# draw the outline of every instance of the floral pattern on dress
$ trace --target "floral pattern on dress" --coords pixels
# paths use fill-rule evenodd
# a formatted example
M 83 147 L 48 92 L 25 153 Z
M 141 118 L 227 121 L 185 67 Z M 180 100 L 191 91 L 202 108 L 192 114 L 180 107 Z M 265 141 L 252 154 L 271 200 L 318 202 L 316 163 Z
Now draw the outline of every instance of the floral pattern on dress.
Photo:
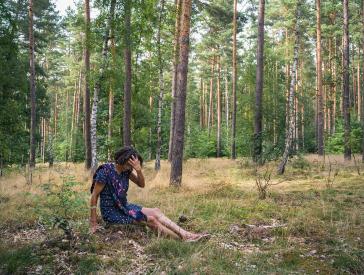
M 93 178 L 93 187 L 96 182 L 98 182 L 106 185 L 100 193 L 100 208 L 102 217 L 105 222 L 109 223 L 126 224 L 130 224 L 136 221 L 146 221 L 147 219 L 145 215 L 141 211 L 142 207 L 136 204 L 127 203 L 127 192 L 129 188 L 129 177 L 132 171 L 126 171 L 119 174 L 118 173 L 113 163 L 107 163 L 98 167 Z M 92 186 L 90 190 L 94 190 Z

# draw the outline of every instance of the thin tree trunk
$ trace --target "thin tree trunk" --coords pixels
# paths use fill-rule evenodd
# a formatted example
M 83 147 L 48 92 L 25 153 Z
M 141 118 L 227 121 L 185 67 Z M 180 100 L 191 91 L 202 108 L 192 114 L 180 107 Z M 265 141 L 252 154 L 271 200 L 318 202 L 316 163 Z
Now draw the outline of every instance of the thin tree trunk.
M 237 44 L 236 36 L 237 34 L 237 0 L 234 0 L 233 25 L 233 46 L 232 65 L 233 69 L 232 76 L 232 95 L 233 99 L 232 124 L 232 136 L 231 153 L 231 157 L 232 159 L 236 159 L 236 111 L 237 107 L 236 98 L 237 74 L 237 48 L 236 50 Z
M 257 54 L 256 79 L 255 104 L 254 134 L 254 139 L 253 158 L 254 162 L 262 162 L 262 102 L 263 98 L 264 66 L 263 60 L 264 52 L 264 20 L 265 4 L 265 0 L 259 0 L 258 28 Z
M 344 38 L 343 45 L 343 107 L 344 129 L 344 156 L 345 160 L 351 160 L 350 131 L 351 133 L 350 126 L 350 114 L 349 95 L 350 91 L 349 90 L 349 81 L 350 77 L 349 72 L 349 25 L 348 4 L 348 0 L 343 0 L 344 27 L 343 32 L 343 40 Z
M 286 164 L 291 150 L 293 140 L 294 128 L 294 107 L 295 87 L 295 83 L 296 79 L 295 77 L 298 60 L 299 35 L 298 29 L 299 25 L 299 12 L 300 4 L 298 1 L 296 11 L 295 35 L 294 54 L 293 58 L 293 62 L 291 70 L 291 79 L 289 92 L 288 103 L 289 108 L 288 117 L 288 124 L 286 130 L 285 148 L 282 159 L 278 167 L 277 172 L 280 175 L 284 173 Z
M 208 124 L 208 103 L 207 99 L 208 95 L 207 97 L 208 92 L 207 90 L 208 86 L 205 82 L 204 84 L 204 127 L 206 128 Z
M 124 19 L 124 28 L 125 32 L 124 37 L 124 42 L 125 46 L 124 51 L 125 75 L 124 90 L 124 106 L 123 127 L 123 142 L 124 146 L 131 146 L 131 131 L 130 127 L 131 121 L 131 80 L 132 76 L 131 59 L 131 4 L 132 6 L 131 0 L 125 0 L 124 5 L 125 5 L 124 10 L 125 10 Z
M 30 125 L 30 149 L 29 164 L 31 168 L 35 167 L 35 146 L 36 148 L 35 140 L 36 118 L 36 95 L 35 72 L 35 52 L 34 47 L 33 24 L 33 0 L 29 0 L 29 7 L 28 5 L 29 13 L 29 58 L 30 68 L 29 66 L 30 74 L 29 78 L 30 84 L 29 82 L 30 88 L 30 104 L 31 108 Z
M 203 86 L 203 81 L 201 76 L 200 83 L 200 126 L 201 130 L 203 127 L 203 91 L 204 87 Z
M 76 100 L 77 96 L 77 80 L 75 80 L 74 95 L 73 94 L 72 113 L 71 129 L 70 136 L 70 147 L 69 154 L 72 162 L 73 160 L 74 138 L 74 134 L 76 118 L 76 112 L 77 104 Z
M 85 168 L 90 170 L 92 161 L 91 150 L 91 131 L 90 118 L 91 114 L 90 101 L 90 44 L 91 46 L 90 37 L 90 11 L 89 0 L 85 0 L 85 45 L 84 52 L 85 74 L 85 83 L 83 108 L 84 114 L 84 133 L 85 155 Z
M 321 8 L 320 0 L 316 0 L 316 17 L 317 21 L 316 28 L 316 48 L 317 70 L 317 103 L 318 101 L 317 108 L 318 108 L 317 113 L 317 149 L 318 155 L 324 155 L 324 145 L 323 141 L 324 125 L 323 102 L 322 79 L 322 68 L 321 45 L 321 23 L 320 6 Z
M 289 96 L 290 76 L 290 66 L 288 58 L 289 54 L 288 47 L 289 43 L 289 39 L 288 28 L 285 28 L 285 50 L 286 60 L 285 69 L 285 73 L 286 87 L 285 85 L 286 91 L 285 99 L 286 101 L 286 120 L 285 122 L 287 128 L 288 122 L 288 118 L 289 106 L 288 102 Z
M 363 99 L 361 101 L 362 105 L 361 120 L 362 132 L 363 132 L 362 139 L 362 161 L 364 164 L 364 96 L 360 97 Z M 361 66 L 364 66 L 364 3 L 362 3 L 362 36 L 363 38 L 362 43 L 363 49 L 362 54 L 363 52 L 362 61 L 361 59 L 363 65 Z M 363 92 L 362 92 L 364 95 L 364 85 L 363 88 Z M 364 75 L 364 72 L 363 73 Z
M 159 91 L 158 106 L 157 129 L 157 145 L 155 165 L 155 170 L 158 171 L 160 170 L 161 146 L 162 141 L 161 132 L 162 109 L 163 102 L 164 88 L 164 68 L 162 59 L 161 44 L 161 33 L 164 8 L 165 1 L 164 0 L 160 0 L 160 4 L 159 21 L 157 36 L 158 57 L 159 69 L 159 87 L 160 93 Z
M 217 59 L 217 69 L 218 73 L 217 78 L 217 157 L 221 157 L 221 98 L 220 83 L 221 71 L 220 56 L 218 56 Z
M 294 106 L 294 135 L 295 147 L 296 153 L 298 150 L 298 96 L 297 96 L 299 92 L 298 87 L 298 79 L 299 61 L 296 70 L 295 79 L 296 77 L 295 89 Z
M 148 143 L 149 147 L 148 154 L 148 160 L 151 160 L 152 156 L 152 128 L 150 124 L 149 131 L 149 138 Z M 149 99 L 149 114 L 152 115 L 153 111 L 153 104 L 154 106 L 153 100 L 153 96 L 150 96 Z
M 58 115 L 58 95 L 59 94 L 55 93 L 55 96 L 54 111 L 54 139 L 58 138 L 57 137 L 57 131 Z
M 65 130 L 66 134 L 65 134 L 67 142 L 70 140 L 68 140 L 69 134 L 69 128 L 68 130 L 69 124 L 69 107 L 70 103 L 69 102 L 69 92 L 67 89 L 66 94 L 66 102 L 65 119 L 66 123 L 65 124 Z M 65 152 L 65 156 L 64 157 L 66 162 L 68 162 L 69 149 L 68 151 L 66 148 Z
M 116 0 L 112 0 L 110 5 L 110 9 L 106 28 L 105 28 L 103 48 L 102 49 L 102 59 L 101 66 L 99 72 L 98 78 L 96 81 L 94 89 L 93 101 L 91 119 L 91 138 L 92 158 L 91 171 L 95 172 L 98 164 L 97 153 L 97 111 L 98 107 L 99 95 L 101 88 L 101 82 L 104 77 L 104 72 L 107 64 L 108 42 L 110 35 L 110 30 L 112 22 L 114 16 L 115 6 Z
M 335 60 L 333 68 L 333 79 L 334 83 L 333 96 L 333 119 L 332 134 L 335 134 L 336 130 L 336 121 L 337 103 L 337 98 L 336 100 L 337 94 L 337 76 L 336 72 L 337 64 L 336 60 L 337 56 L 337 51 L 336 36 L 334 39 L 334 60 Z
M 173 140 L 175 125 L 175 108 L 176 102 L 175 104 L 176 99 L 175 98 L 177 82 L 177 71 L 179 56 L 179 47 L 180 49 L 179 41 L 181 25 L 181 14 L 182 0 L 177 0 L 176 3 L 176 17 L 175 26 L 174 43 L 173 60 L 172 83 L 172 99 L 171 108 L 170 127 L 169 146 L 168 155 L 168 159 L 171 163 L 172 159 L 172 154 Z
M 72 157 L 73 161 L 76 161 L 76 149 L 78 146 L 78 139 L 77 139 L 79 127 L 81 103 L 82 81 L 82 71 L 80 71 L 79 75 L 77 99 L 76 116 L 75 126 L 74 137 L 74 153 Z
M 116 51 L 114 33 L 114 27 L 112 23 L 111 29 L 111 33 L 110 37 L 111 41 L 111 48 L 112 62 L 113 72 L 109 93 L 109 99 L 108 120 L 108 160 L 111 161 L 112 159 L 111 141 L 113 132 L 112 131 L 113 116 L 114 110 L 114 99 L 115 81 L 115 77 L 114 73 L 116 72 Z
M 205 83 L 202 79 L 202 109 L 201 107 L 202 115 L 202 128 L 205 128 L 206 127 L 205 120 L 206 119 L 205 116 Z
M 208 120 L 208 134 L 210 137 L 210 134 L 213 122 L 212 123 L 213 109 L 213 77 L 214 73 L 215 57 L 213 57 L 213 60 L 211 65 L 211 69 L 210 86 L 209 103 Z
M 360 121 L 362 109 L 361 111 L 361 89 L 360 84 L 361 86 L 360 77 L 360 49 L 358 46 L 358 53 L 357 70 L 357 105 L 358 111 L 357 120 Z
M 182 170 L 183 152 L 184 140 L 185 118 L 185 108 L 186 94 L 187 82 L 188 66 L 189 44 L 190 25 L 191 7 L 191 0 L 185 0 L 182 4 L 181 23 L 181 27 L 179 39 L 179 43 L 180 45 L 176 87 L 175 124 L 175 133 L 173 137 L 173 143 L 172 152 L 173 156 L 171 166 L 170 185 L 177 186 L 181 186 L 182 176 Z
M 228 76 L 227 78 L 228 71 L 226 67 L 225 74 L 225 107 L 226 125 L 226 132 L 227 136 L 226 140 L 228 141 L 229 135 L 229 93 L 228 80 Z

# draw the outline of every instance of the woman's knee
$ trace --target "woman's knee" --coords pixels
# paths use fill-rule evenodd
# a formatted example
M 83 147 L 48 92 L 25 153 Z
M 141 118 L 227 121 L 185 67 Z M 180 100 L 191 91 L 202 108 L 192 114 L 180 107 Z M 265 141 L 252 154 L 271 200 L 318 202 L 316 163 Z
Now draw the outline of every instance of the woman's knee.
M 153 210 L 154 216 L 158 217 L 162 215 L 163 215 L 163 214 L 159 208 L 153 208 Z

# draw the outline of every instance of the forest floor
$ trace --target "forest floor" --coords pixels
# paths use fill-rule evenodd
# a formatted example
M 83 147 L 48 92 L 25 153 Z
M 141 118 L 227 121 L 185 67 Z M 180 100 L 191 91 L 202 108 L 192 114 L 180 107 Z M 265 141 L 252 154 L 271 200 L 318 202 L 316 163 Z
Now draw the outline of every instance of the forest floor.
M 90 176 L 83 169 L 83 164 L 56 164 L 51 169 L 40 164 L 34 172 L 32 184 L 27 184 L 23 170 L 7 170 L 0 181 L 0 274 L 18 273 L 41 274 L 86 274 L 91 272 L 117 274 L 266 274 L 364 274 L 364 165 L 353 162 L 344 162 L 341 156 L 326 156 L 325 161 L 312 155 L 290 160 L 284 176 L 276 176 L 275 171 L 278 163 L 272 162 L 257 169 L 249 160 L 239 159 L 234 161 L 226 159 L 192 159 L 185 162 L 182 187 L 178 189 L 168 187 L 169 165 L 163 160 L 161 172 L 155 174 L 153 161 L 145 164 L 146 187 L 141 189 L 134 185 L 130 186 L 128 201 L 148 207 L 158 207 L 173 220 L 178 221 L 184 228 L 198 232 L 207 231 L 212 235 L 210 240 L 197 243 L 187 243 L 158 236 L 143 226 L 115 226 L 104 228 L 91 236 L 88 231 Z M 262 183 L 270 182 L 266 199 L 259 199 L 256 183 L 257 178 Z

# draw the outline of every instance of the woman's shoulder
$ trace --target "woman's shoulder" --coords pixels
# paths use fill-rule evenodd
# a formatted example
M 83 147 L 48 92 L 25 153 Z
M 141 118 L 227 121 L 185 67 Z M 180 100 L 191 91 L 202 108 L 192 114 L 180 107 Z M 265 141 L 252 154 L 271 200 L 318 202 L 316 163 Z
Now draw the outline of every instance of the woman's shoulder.
M 101 174 L 109 174 L 112 170 L 113 172 L 114 166 L 114 164 L 110 162 L 106 163 L 105 163 L 99 166 L 98 167 L 96 170 L 94 175 Z

